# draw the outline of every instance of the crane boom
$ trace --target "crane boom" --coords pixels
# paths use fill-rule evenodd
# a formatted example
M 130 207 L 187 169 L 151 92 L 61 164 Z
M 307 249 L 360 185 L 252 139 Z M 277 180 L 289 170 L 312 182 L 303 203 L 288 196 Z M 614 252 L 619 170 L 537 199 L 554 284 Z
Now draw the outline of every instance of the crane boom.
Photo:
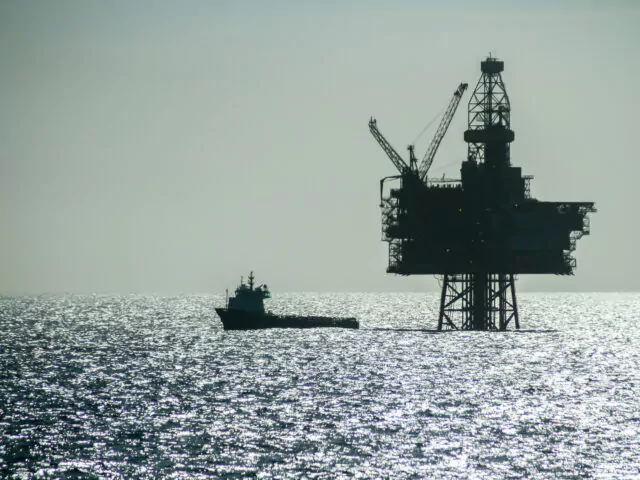
M 371 118 L 369 122 L 369 128 L 371 133 L 380 145 L 392 162 L 396 167 L 400 173 L 403 173 L 409 169 L 406 163 L 389 143 L 377 128 L 377 122 L 375 118 Z
M 426 181 L 428 171 L 431 166 L 438 148 L 452 120 L 464 92 L 469 85 L 466 83 L 461 83 L 455 91 L 435 134 L 419 167 L 419 176 L 422 181 Z

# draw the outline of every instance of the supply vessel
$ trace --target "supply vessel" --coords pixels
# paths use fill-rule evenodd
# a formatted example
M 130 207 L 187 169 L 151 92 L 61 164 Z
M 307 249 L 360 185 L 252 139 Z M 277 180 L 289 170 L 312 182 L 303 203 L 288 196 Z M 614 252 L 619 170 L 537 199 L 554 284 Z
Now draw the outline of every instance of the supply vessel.
M 254 287 L 254 276 L 252 271 L 249 276 L 248 284 L 244 283 L 242 277 L 239 285 L 235 291 L 235 296 L 227 297 L 226 308 L 214 308 L 222 321 L 224 330 L 248 330 L 272 328 L 311 328 L 326 327 L 349 328 L 355 329 L 359 328 L 359 323 L 355 317 L 306 316 L 294 315 L 278 315 L 265 311 L 264 300 L 271 297 L 267 284 Z

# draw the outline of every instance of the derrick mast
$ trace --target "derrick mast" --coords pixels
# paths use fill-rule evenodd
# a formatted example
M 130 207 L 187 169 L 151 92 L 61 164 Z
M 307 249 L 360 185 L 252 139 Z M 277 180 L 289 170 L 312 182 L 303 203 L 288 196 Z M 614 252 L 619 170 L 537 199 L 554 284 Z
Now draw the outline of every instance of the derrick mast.
M 389 261 L 387 272 L 404 275 L 429 274 L 441 275 L 443 282 L 437 329 L 506 330 L 511 325 L 520 328 L 515 290 L 515 274 L 573 274 L 576 263 L 572 255 L 578 239 L 589 232 L 588 212 L 596 212 L 593 202 L 556 202 L 540 201 L 530 196 L 529 183 L 532 177 L 522 175 L 521 168 L 511 165 L 510 145 L 516 137 L 511 127 L 511 105 L 502 76 L 504 62 L 490 57 L 481 62 L 481 75 L 468 103 L 468 127 L 463 137 L 468 146 L 466 159 L 461 164 L 461 180 L 444 179 L 409 182 L 403 174 L 398 188 L 391 188 L 386 196 L 381 187 L 381 205 L 383 209 L 383 239 L 389 243 Z
M 510 127 L 510 103 L 501 74 L 504 69 L 504 62 L 490 57 L 481 63 L 482 74 L 470 98 L 468 109 L 468 129 L 463 136 L 468 145 L 468 160 L 486 161 L 488 165 L 510 165 L 510 159 L 509 145 L 514 139 L 514 133 Z

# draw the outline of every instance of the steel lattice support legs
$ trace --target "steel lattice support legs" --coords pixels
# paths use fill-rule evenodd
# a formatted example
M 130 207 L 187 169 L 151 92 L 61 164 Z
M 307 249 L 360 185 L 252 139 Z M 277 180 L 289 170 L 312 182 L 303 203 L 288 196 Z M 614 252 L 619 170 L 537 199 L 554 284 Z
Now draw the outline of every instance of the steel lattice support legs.
M 515 282 L 513 274 L 475 274 L 450 274 L 444 275 L 438 324 L 438 330 L 506 330 L 513 321 L 516 329 L 520 329 L 515 290 Z

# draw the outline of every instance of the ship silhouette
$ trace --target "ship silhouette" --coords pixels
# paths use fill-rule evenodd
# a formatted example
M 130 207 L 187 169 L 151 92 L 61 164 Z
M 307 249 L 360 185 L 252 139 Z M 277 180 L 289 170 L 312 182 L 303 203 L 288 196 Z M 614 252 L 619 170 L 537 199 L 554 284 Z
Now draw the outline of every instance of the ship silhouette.
M 235 291 L 235 296 L 227 296 L 226 308 L 215 308 L 216 312 L 222 321 L 224 330 L 250 330 L 272 328 L 311 328 L 326 327 L 349 328 L 355 329 L 359 328 L 359 322 L 353 317 L 308 316 L 292 315 L 278 315 L 265 311 L 264 300 L 272 297 L 266 284 L 254 287 L 254 272 L 250 272 L 249 283 L 244 283 L 242 277 L 239 285 Z

